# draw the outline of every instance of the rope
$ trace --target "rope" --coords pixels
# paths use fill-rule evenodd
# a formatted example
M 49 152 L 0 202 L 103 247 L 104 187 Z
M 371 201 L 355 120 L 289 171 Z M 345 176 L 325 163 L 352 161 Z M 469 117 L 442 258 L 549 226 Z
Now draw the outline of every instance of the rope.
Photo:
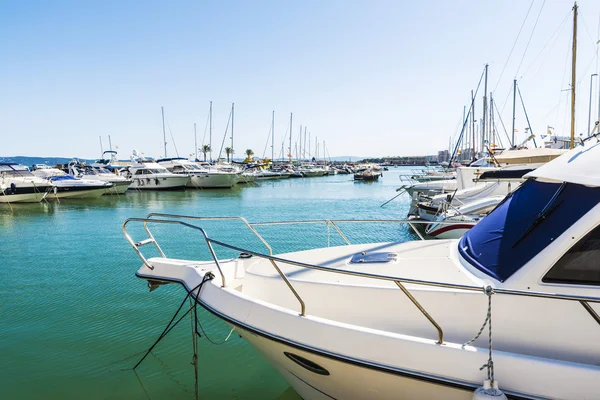
M 476 336 L 467 342 L 462 345 L 462 347 L 468 346 L 474 342 L 480 337 L 484 330 L 487 324 L 489 330 L 488 339 L 488 359 L 486 363 L 482 365 L 479 369 L 482 370 L 487 367 L 487 372 L 488 378 L 493 385 L 494 379 L 494 369 L 492 355 L 492 296 L 494 293 L 492 286 L 486 286 L 483 290 L 488 298 L 488 308 L 486 317 L 483 324 L 480 329 Z
M 151 352 L 162 339 L 191 311 L 196 308 L 194 307 L 189 309 L 173 324 L 177 316 L 183 307 L 187 299 L 191 296 L 192 292 L 198 289 L 198 295 L 202 287 L 205 282 L 214 279 L 214 274 L 210 273 L 205 274 L 200 284 L 190 291 L 188 293 L 171 319 L 161 334 L 151 347 L 147 350 L 145 354 L 132 369 L 135 370 L 144 360 Z

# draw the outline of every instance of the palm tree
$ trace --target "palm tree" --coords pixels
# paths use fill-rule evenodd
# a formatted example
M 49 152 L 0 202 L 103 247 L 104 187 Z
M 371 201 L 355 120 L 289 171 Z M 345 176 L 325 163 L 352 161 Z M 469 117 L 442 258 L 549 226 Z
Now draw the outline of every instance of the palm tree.
M 228 147 L 226 147 L 225 150 L 227 158 L 227 162 L 229 163 L 230 159 L 230 155 L 232 156 L 234 152 L 234 150 L 232 148 Z
M 211 150 L 211 149 L 210 145 L 202 145 L 204 146 L 200 149 L 199 150 L 203 153 L 204 157 L 204 162 L 206 162 L 206 154 L 210 152 Z
M 254 153 L 251 149 L 247 149 L 245 152 L 246 156 L 247 154 L 246 161 L 248 162 L 252 161 L 252 157 L 254 154 Z

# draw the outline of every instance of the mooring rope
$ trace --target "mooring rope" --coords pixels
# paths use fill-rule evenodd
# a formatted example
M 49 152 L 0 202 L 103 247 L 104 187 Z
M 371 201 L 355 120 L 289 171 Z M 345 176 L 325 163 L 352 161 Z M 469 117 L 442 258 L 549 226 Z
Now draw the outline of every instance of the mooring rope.
M 195 309 L 195 305 L 189 309 L 174 323 L 173 322 L 185 304 L 187 300 L 196 289 L 198 290 L 198 296 L 204 283 L 215 278 L 213 273 L 209 272 L 204 275 L 202 282 L 188 292 L 186 296 L 173 316 L 161 334 L 151 347 L 147 350 L 145 355 L 138 362 L 132 369 L 135 370 L 151 352 L 158 343 L 191 311 Z
M 483 290 L 488 298 L 488 308 L 486 317 L 483 324 L 480 329 L 476 336 L 467 342 L 462 345 L 462 347 L 468 346 L 477 340 L 481 335 L 487 324 L 489 333 L 488 336 L 488 358 L 487 362 L 480 367 L 480 371 L 487 367 L 487 372 L 488 378 L 493 384 L 494 380 L 494 368 L 492 354 L 492 296 L 494 293 L 492 286 L 486 286 Z

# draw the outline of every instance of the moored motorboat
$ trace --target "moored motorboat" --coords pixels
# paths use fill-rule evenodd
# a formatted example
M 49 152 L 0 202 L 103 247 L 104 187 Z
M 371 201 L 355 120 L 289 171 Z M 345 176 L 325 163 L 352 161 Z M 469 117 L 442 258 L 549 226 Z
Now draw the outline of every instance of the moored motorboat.
M 127 239 L 143 260 L 136 276 L 149 281 L 151 287 L 170 282 L 181 283 L 194 301 L 229 324 L 278 370 L 303 399 L 384 398 L 472 399 L 474 390 L 486 379 L 499 380 L 502 390 L 512 399 L 589 399 L 598 397 L 597 382 L 600 378 L 600 350 L 597 345 L 600 266 L 596 261 L 600 250 L 600 173 L 596 167 L 600 149 L 592 139 L 572 151 L 527 175 L 527 180 L 460 240 L 422 241 L 404 243 L 386 242 L 322 248 L 274 255 L 205 238 L 208 249 L 219 246 L 247 253 L 241 258 L 201 261 L 164 257 L 146 258 L 139 252 L 143 245 L 157 244 L 153 236 L 135 242 L 127 233 L 127 224 L 178 224 L 185 229 L 201 229 L 201 221 L 185 220 L 169 215 L 127 220 L 123 228 Z
M 34 203 L 42 201 L 47 195 L 52 186 L 46 180 L 33 175 L 27 167 L 19 164 L 10 162 L 4 163 L 0 163 L 0 203 Z
M 146 190 L 171 190 L 184 189 L 190 180 L 190 176 L 171 173 L 163 166 L 152 160 L 148 160 L 135 154 L 132 158 L 132 165 L 123 169 L 120 173 L 128 178 L 134 180 L 129 189 Z
M 48 181 L 53 187 L 47 197 L 49 199 L 79 199 L 100 197 L 113 187 L 113 183 L 97 180 L 76 178 L 57 168 L 46 167 L 33 170 L 33 174 Z
M 132 183 L 132 180 L 117 174 L 103 167 L 87 165 L 77 161 L 72 161 L 67 166 L 67 172 L 77 178 L 84 178 L 112 183 L 112 187 L 108 187 L 105 191 L 105 194 L 124 194 Z
M 226 171 L 215 168 L 203 167 L 199 163 L 183 158 L 169 158 L 157 160 L 158 164 L 164 166 L 168 171 L 181 176 L 188 176 L 189 180 L 186 187 L 199 189 L 210 188 L 230 188 L 234 186 L 239 179 L 239 173 L 232 171 Z

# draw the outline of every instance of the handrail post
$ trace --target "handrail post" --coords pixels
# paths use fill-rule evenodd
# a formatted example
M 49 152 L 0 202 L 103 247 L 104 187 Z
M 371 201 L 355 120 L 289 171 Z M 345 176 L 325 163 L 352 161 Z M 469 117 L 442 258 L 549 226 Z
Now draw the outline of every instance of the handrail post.
M 329 221 L 334 228 L 346 243 L 348 245 L 352 244 L 350 242 L 335 223 L 334 221 L 330 220 Z
M 150 239 L 152 239 L 154 245 L 157 249 L 163 258 L 166 258 L 166 256 L 159 245 L 158 244 L 153 235 L 149 229 L 147 225 L 147 221 L 144 221 L 143 224 L 146 231 Z
M 400 282 L 395 280 L 396 285 L 398 286 L 411 301 L 421 312 L 434 326 L 438 333 L 438 339 L 437 344 L 443 344 L 443 330 L 431 316 L 420 304 L 416 299 Z
M 305 316 L 306 315 L 305 310 L 305 304 L 297 292 L 291 284 L 283 272 L 282 272 L 273 259 L 269 258 L 269 260 L 273 266 L 285 282 L 290 290 L 291 290 L 299 302 L 301 306 L 301 311 L 300 316 Z
M 203 229 L 199 228 L 203 234 L 205 238 L 205 240 L 212 256 L 218 269 L 222 279 L 222 287 L 226 287 L 226 279 L 222 270 L 219 262 L 217 258 L 211 243 L 211 241 L 205 233 Z

